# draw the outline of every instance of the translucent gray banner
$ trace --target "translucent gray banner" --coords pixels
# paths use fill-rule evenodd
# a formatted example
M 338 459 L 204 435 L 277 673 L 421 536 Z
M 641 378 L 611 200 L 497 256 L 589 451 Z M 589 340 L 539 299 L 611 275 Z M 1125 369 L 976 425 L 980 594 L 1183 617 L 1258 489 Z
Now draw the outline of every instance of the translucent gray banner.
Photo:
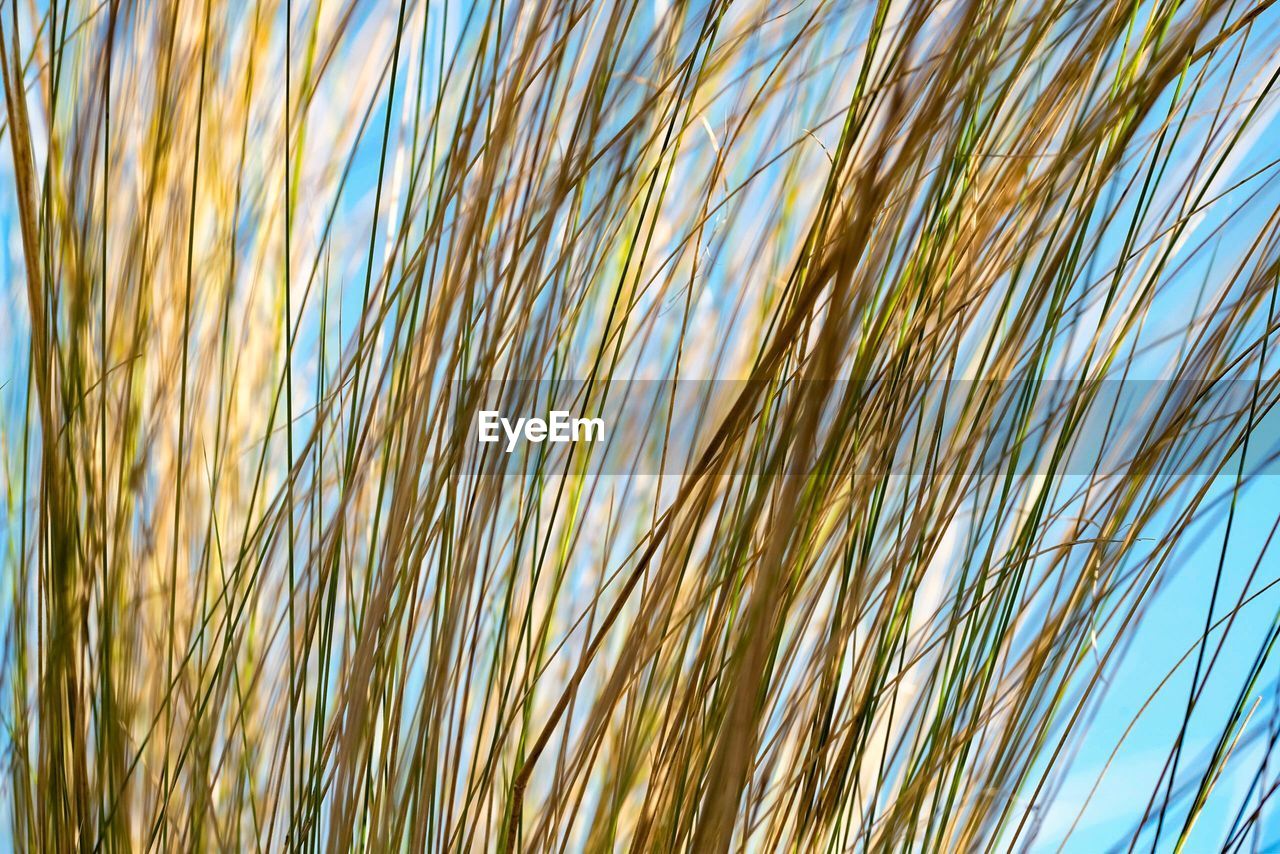
M 1247 443 L 1246 472 L 1270 475 L 1280 446 L 1280 389 L 1274 381 L 987 381 L 909 382 L 903 381 L 654 381 L 528 381 L 457 384 L 452 388 L 447 451 L 461 455 L 460 471 L 471 475 L 632 474 L 807 475 L 1111 474 L 1148 475 L 1217 474 L 1230 463 L 1232 474 Z

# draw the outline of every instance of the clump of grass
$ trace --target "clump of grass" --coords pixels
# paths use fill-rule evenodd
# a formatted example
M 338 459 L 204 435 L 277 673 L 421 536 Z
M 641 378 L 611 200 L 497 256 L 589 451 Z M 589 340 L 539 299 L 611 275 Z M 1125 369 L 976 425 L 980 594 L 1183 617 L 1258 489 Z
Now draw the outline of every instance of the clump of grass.
M 1272 482 L 1279 237 L 1273 152 L 1280 16 L 1263 2 L 582 2 L 53 2 L 0 11 L 6 179 L 0 221 L 8 233 L 0 421 L 5 494 L 4 815 L 12 847 L 28 850 L 223 849 L 442 850 L 967 850 L 1103 844 L 1230 849 L 1266 842 L 1277 727 Z M 631 463 L 608 469 L 604 445 L 510 459 L 468 443 L 476 411 L 572 387 L 581 412 L 605 411 L 645 382 L 695 389 L 695 398 L 659 394 L 618 429 Z M 1148 617 L 1188 577 L 1195 592 L 1144 673 Z M 1133 774 L 1120 819 L 1089 837 L 1093 791 Z M 1135 732 L 1156 741 L 1158 774 L 1126 763 Z

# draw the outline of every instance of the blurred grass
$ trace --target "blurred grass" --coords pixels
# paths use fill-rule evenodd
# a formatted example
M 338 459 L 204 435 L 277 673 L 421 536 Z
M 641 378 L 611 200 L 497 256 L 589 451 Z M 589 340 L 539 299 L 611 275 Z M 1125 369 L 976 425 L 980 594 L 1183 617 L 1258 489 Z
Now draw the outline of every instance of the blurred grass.
M 1044 826 L 1080 753 L 1090 734 L 1149 605 L 1182 566 L 1195 570 L 1203 599 L 1167 644 L 1181 658 L 1159 687 L 1180 704 L 1155 785 L 1136 784 L 1117 847 L 1233 849 L 1267 842 L 1277 621 L 1235 621 L 1276 580 L 1268 462 L 1278 436 L 1251 438 L 1280 395 L 1273 332 L 1280 253 L 1274 144 L 1280 18 L 1267 2 L 667 2 L 72 2 L 5 2 L 0 10 L 6 169 L 0 221 L 9 233 L 0 434 L 5 496 L 4 790 L 8 840 L 16 850 L 1001 850 L 1072 845 L 1073 822 Z M 649 379 L 751 379 L 731 402 L 694 412 L 659 406 L 632 430 L 651 459 L 666 460 L 671 427 L 695 422 L 698 451 L 679 476 L 595 475 L 591 447 L 499 477 L 500 458 L 467 453 L 465 432 L 488 389 L 516 380 L 585 381 L 583 412 Z M 1154 426 L 1110 423 L 1092 475 L 1065 471 L 1104 382 L 1157 379 Z M 926 390 L 968 378 L 999 380 L 1013 398 L 971 391 L 952 422 L 925 405 Z M 1202 698 L 1233 631 L 1255 650 L 1221 697 Z M 1272 526 L 1235 584 L 1233 538 L 1263 518 Z M 1186 550 L 1209 537 L 1217 566 L 1187 565 Z M 1252 392 L 1224 410 L 1213 390 L 1243 381 Z M 1183 751 L 1197 714 L 1212 749 Z M 1226 828 L 1197 823 L 1211 806 L 1236 817 Z

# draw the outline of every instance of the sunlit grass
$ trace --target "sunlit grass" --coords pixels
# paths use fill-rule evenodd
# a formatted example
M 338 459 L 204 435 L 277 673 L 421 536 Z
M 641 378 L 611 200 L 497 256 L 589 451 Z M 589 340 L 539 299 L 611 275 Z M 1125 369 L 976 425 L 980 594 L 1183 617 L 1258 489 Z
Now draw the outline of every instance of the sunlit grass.
M 5 830 L 17 850 L 817 850 L 1232 849 L 1275 842 L 1278 599 L 1275 584 L 1277 341 L 1280 12 L 1261 2 L 580 2 L 54 3 L 0 6 L 0 69 L 5 77 L 0 432 L 3 479 Z M 606 442 L 511 458 L 470 441 L 479 409 L 539 409 L 568 388 L 581 415 L 626 411 Z M 1099 843 L 1096 793 L 1129 774 L 1133 782 Z M 1155 648 L 1142 627 L 1163 600 L 1180 615 Z M 1156 742 L 1160 773 L 1137 772 L 1126 745 Z

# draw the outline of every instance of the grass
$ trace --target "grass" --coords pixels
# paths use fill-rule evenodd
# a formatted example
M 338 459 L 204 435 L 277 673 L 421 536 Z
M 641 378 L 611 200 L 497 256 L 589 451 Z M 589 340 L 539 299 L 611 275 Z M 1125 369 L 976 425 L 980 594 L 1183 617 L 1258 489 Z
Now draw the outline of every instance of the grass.
M 5 830 L 15 850 L 1099 850 L 1232 850 L 1274 844 L 1280 614 L 1273 537 L 1280 211 L 1275 152 L 1280 15 L 1269 0 L 798 2 L 418 2 L 5 2 L 0 7 L 4 174 L 0 221 L 10 238 L 0 319 Z M 607 444 L 528 447 L 513 458 L 470 441 L 478 410 L 535 411 L 556 398 L 613 424 Z M 1096 810 L 1116 778 L 1126 782 L 1119 817 L 1100 825 Z M 1158 770 L 1140 771 L 1135 740 Z

